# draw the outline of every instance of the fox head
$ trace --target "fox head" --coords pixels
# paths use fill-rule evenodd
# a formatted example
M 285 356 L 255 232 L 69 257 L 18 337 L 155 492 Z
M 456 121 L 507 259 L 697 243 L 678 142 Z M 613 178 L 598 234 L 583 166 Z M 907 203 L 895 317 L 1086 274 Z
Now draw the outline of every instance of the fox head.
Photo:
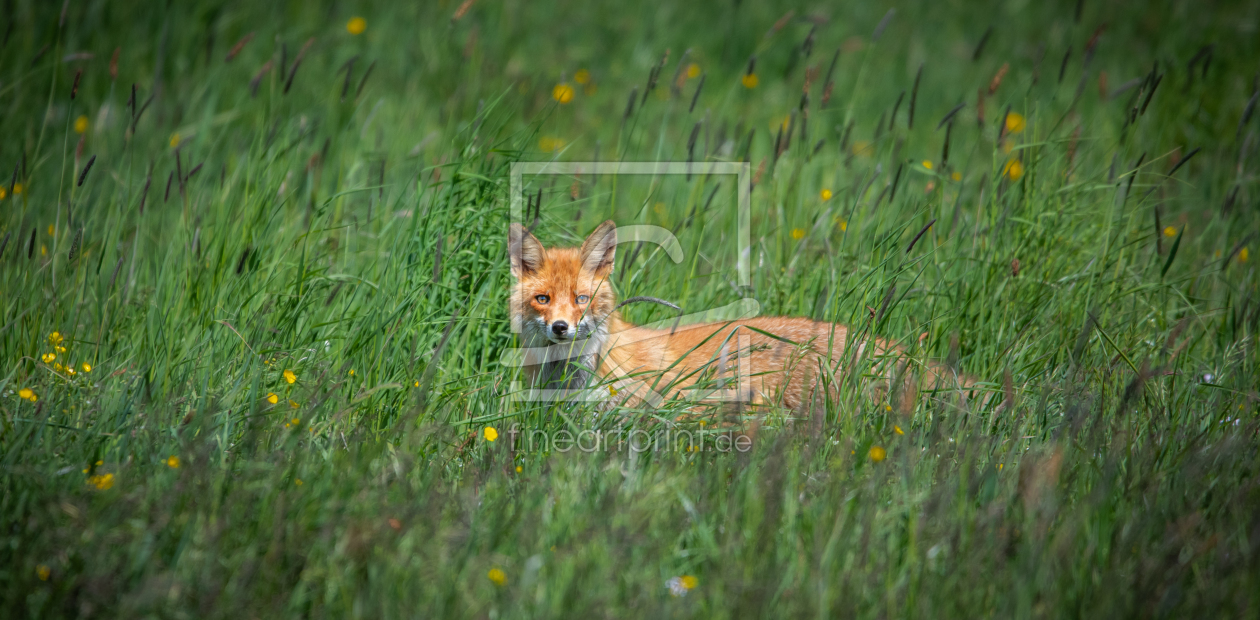
M 616 298 L 608 278 L 613 270 L 615 249 L 617 242 L 616 225 L 610 220 L 600 224 L 579 248 L 546 248 L 520 224 L 512 223 L 509 232 L 509 255 L 512 275 L 517 279 L 512 296 L 512 318 L 526 339 L 541 343 L 542 339 L 559 344 L 590 337 L 604 330 L 603 323 L 615 310 Z

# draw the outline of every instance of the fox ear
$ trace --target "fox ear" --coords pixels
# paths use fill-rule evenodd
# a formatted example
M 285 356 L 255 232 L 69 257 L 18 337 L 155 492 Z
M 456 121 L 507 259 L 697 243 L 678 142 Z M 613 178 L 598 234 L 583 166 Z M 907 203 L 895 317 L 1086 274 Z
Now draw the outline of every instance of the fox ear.
M 509 231 L 509 252 L 511 272 L 514 277 L 519 278 L 531 274 L 540 270 L 545 259 L 545 251 L 541 243 L 519 223 L 511 223 Z
M 581 247 L 580 253 L 582 264 L 582 269 L 591 273 L 598 277 L 607 277 L 613 269 L 615 249 L 617 244 L 616 225 L 611 219 L 602 223 L 590 234 Z

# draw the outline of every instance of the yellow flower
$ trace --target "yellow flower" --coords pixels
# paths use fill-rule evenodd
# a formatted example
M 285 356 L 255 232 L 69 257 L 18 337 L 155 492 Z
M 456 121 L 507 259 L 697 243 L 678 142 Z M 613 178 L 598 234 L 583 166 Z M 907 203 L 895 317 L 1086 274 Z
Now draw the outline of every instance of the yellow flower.
M 960 172 L 953 172 L 951 175 L 951 179 L 954 181 L 960 181 L 962 177 Z
M 346 29 L 351 35 L 358 35 L 363 33 L 366 28 L 366 19 L 357 16 L 352 18 L 347 22 Z
M 50 224 L 47 229 L 47 233 L 50 237 L 55 235 L 55 225 Z
M 172 455 L 165 460 L 165 464 L 172 469 L 176 469 L 180 467 L 180 459 L 178 456 Z
M 1164 236 L 1169 237 L 1174 237 L 1177 233 L 1176 227 L 1170 226 L 1166 226 L 1163 231 Z
M 590 83 L 590 72 L 585 69 L 580 69 L 574 73 L 574 81 L 579 84 L 583 84 L 584 85 Z
M 1005 123 L 1006 130 L 1011 133 L 1020 133 L 1025 130 L 1026 123 L 1025 119 L 1020 113 L 1012 112 L 1007 115 Z
M 56 358 L 56 353 L 48 353 L 41 356 L 42 361 L 47 364 L 53 362 Z
M 488 426 L 483 429 L 483 434 L 485 439 L 490 442 L 494 442 L 498 438 L 499 434 L 495 428 L 490 426 Z
M 16 183 L 14 186 L 13 192 L 15 195 L 23 193 L 23 185 L 20 183 Z
M 1238 260 L 1241 262 L 1246 262 L 1249 258 L 1249 252 L 1248 248 L 1244 247 L 1239 251 L 1238 256 Z
M 293 400 L 289 400 L 289 404 L 291 408 L 296 409 L 300 407 L 299 403 Z
M 64 353 L 66 352 L 66 348 L 62 346 L 55 346 L 54 349 L 59 353 Z
M 840 231 L 843 232 L 847 231 L 847 221 L 843 219 L 838 218 L 837 222 Z
M 891 412 L 892 408 L 890 404 L 886 404 L 885 407 L 886 412 Z
M 19 390 L 18 394 L 20 398 L 27 400 L 31 402 L 37 402 L 38 396 L 31 389 L 27 388 L 23 388 Z
M 833 194 L 831 190 L 825 188 L 820 191 L 820 196 L 821 200 L 826 201 L 830 200 L 832 198 Z
M 74 131 L 77 133 L 82 134 L 86 132 L 89 126 L 89 121 L 86 115 L 81 115 L 74 120 Z
M 65 365 L 65 371 L 68 375 L 73 376 L 77 373 L 71 365 L 67 365 L 66 367 Z
M 110 473 L 100 475 L 89 476 L 88 483 L 94 486 L 99 490 L 107 490 L 113 487 L 114 479 L 114 474 Z
M 47 254 L 47 250 L 46 245 L 41 244 L 40 253 L 41 251 L 41 256 L 46 256 Z
M 48 337 L 48 342 L 55 346 L 60 344 L 64 339 L 60 333 L 54 330 Z
M 933 163 L 929 160 L 925 160 L 921 163 L 923 167 L 929 170 L 933 169 Z
M 759 81 L 758 76 L 754 73 L 744 75 L 741 79 L 741 82 L 744 87 L 748 89 L 752 89 L 757 87 Z
M 610 396 L 615 396 L 619 393 L 618 392 L 614 386 L 610 385 L 608 387 Z
M 1002 174 L 1014 181 L 1018 181 L 1024 174 L 1024 168 L 1022 163 L 1018 159 L 1014 159 L 1007 162 L 1004 166 Z
M 521 473 L 523 470 L 522 466 L 518 465 L 515 469 L 517 473 Z
M 860 140 L 854 142 L 851 148 L 851 152 L 856 155 L 864 157 L 871 157 L 874 153 L 874 148 L 872 143 L 868 141 Z
M 65 369 L 64 368 L 60 363 L 55 363 L 54 362 L 53 367 L 56 372 L 61 372 Z
M 693 79 L 699 77 L 701 70 L 700 66 L 696 63 L 690 63 L 687 68 L 687 72 L 686 74 L 688 78 Z
M 4 187 L 0 187 L 0 200 L 1 200 L 7 197 L 7 191 Z
M 552 96 L 554 100 L 562 104 L 566 104 L 571 102 L 574 96 L 574 89 L 567 83 L 558 83 L 553 89 Z
M 799 228 L 795 228 L 791 230 L 791 235 L 794 240 L 800 240 L 805 237 L 806 231 L 803 229 Z
M 299 478 L 295 479 L 295 483 L 298 487 L 299 486 L 303 485 L 303 481 Z
M 887 456 L 886 450 L 882 447 L 878 446 L 873 446 L 869 451 L 869 458 L 876 463 L 882 462 Z
M 548 153 L 563 149 L 565 145 L 564 139 L 543 136 L 539 141 L 539 148 L 544 152 L 548 152 Z
M 693 589 L 698 585 L 698 581 L 696 577 L 689 575 L 685 575 L 677 577 L 672 577 L 665 583 L 672 597 L 679 597 L 686 596 L 689 591 Z
M 297 378 L 295 374 L 292 370 L 287 369 L 282 372 L 285 381 L 289 384 L 295 383 Z
M 898 426 L 894 426 L 894 432 L 898 435 L 904 435 L 904 431 Z
M 274 393 L 269 393 L 265 398 L 266 401 L 273 405 L 277 404 L 279 399 L 278 395 Z
M 413 387 L 419 387 L 419 381 L 417 380 L 413 382 Z
M 1003 468 L 1003 464 L 1001 463 L 1000 463 L 998 465 L 997 463 L 997 468 L 1000 472 Z
M 93 368 L 90 364 L 85 362 L 86 363 L 82 363 L 81 367 L 84 373 L 89 373 L 91 372 Z
M 489 570 L 487 574 L 488 579 L 493 582 L 497 586 L 504 586 L 506 583 L 506 575 L 504 571 L 496 567 Z
M 698 584 L 698 580 L 696 577 L 689 575 L 685 575 L 681 577 L 681 582 L 684 587 L 688 590 L 694 589 Z
M 176 132 L 171 135 L 169 142 L 169 147 L 173 148 L 177 147 L 181 142 L 181 138 L 180 133 Z
M 46 565 L 41 564 L 36 567 L 36 573 L 38 577 L 41 581 L 47 581 L 50 577 L 50 568 Z
M 355 377 L 355 372 L 352 368 L 350 371 L 349 369 L 349 376 L 353 377 L 354 375 Z

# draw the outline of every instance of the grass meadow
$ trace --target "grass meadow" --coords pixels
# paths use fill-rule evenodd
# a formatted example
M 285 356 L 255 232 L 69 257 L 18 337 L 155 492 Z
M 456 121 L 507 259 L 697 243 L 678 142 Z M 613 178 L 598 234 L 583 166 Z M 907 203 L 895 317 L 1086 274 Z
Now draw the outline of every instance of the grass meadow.
M 533 617 L 1255 617 L 1260 614 L 1260 370 L 1257 366 L 1260 130 L 1260 4 L 1244 2 L 748 2 L 238 2 L 14 2 L 0 10 L 0 602 L 4 618 Z M 522 179 L 533 230 L 547 244 L 577 244 L 601 220 L 660 226 L 678 235 L 683 262 L 652 245 L 622 244 L 613 285 L 621 297 L 656 296 L 695 312 L 754 298 L 762 315 L 813 316 L 901 342 L 916 361 L 936 360 L 977 378 L 986 397 L 967 401 L 929 391 L 897 399 L 862 388 L 873 362 L 854 359 L 837 399 L 807 414 L 768 407 L 705 419 L 672 402 L 655 409 L 520 401 L 507 312 L 510 164 L 514 162 L 750 162 L 750 283 L 737 283 L 736 181 L 728 176 L 535 175 Z M 687 431 L 699 440 L 655 450 L 567 450 L 512 445 L 509 432 Z M 623 310 L 636 323 L 671 319 L 672 309 L 639 303 Z M 747 450 L 716 451 L 718 439 L 742 438 Z

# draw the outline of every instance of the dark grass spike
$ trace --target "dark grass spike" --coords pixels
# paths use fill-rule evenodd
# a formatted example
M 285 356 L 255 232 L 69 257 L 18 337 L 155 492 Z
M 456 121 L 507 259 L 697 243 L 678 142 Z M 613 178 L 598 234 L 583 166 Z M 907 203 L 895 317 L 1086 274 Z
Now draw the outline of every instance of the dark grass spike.
M 1161 73 L 1156 77 L 1143 102 L 1139 112 L 1139 116 L 1143 116 L 1145 112 L 1163 78 L 1164 74 Z
M 236 275 L 241 275 L 246 265 L 247 260 L 251 252 L 251 247 L 247 246 L 242 252 L 239 258 L 235 271 Z
M 74 238 L 68 253 L 68 262 L 73 263 L 79 257 L 83 236 L 83 229 L 79 228 Z
M 132 123 L 133 133 L 138 125 L 138 123 L 141 119 L 143 114 L 154 100 L 155 94 L 151 94 L 137 112 Z
M 799 139 L 801 144 L 808 148 L 808 113 L 804 112 L 801 116 L 800 129 L 800 137 Z
M 1227 196 L 1222 206 L 1222 216 L 1228 216 L 1237 198 L 1240 189 L 1240 185 L 1236 183 L 1231 191 Z
M 1222 261 L 1220 269 L 1222 272 L 1227 268 L 1233 257 L 1239 253 L 1255 236 L 1256 232 L 1251 232 L 1233 246 L 1231 250 Z
M 1058 83 L 1061 84 L 1065 76 L 1066 70 L 1069 60 L 1071 56 L 1071 48 L 1068 48 L 1065 52 L 1062 60 L 1058 78 Z
M 906 254 L 909 254 L 910 252 L 917 243 L 928 231 L 938 219 L 934 218 L 926 225 L 925 225 L 913 239 L 907 248 Z
M 693 95 L 689 108 L 689 113 L 693 113 L 704 85 L 707 74 L 702 74 Z
M 622 118 L 623 125 L 632 115 L 634 111 L 637 98 L 638 89 L 637 86 L 632 88 L 632 90 L 628 98 L 627 104 L 623 113 L 623 120 Z
M 1188 154 L 1177 162 L 1167 175 L 1169 177 L 1173 176 L 1178 170 L 1186 164 L 1196 155 L 1201 151 L 1201 147 L 1197 147 Z
M 192 169 L 191 169 L 186 178 L 186 181 L 191 179 L 204 165 L 204 162 L 199 164 Z
M 801 52 L 804 58 L 807 59 L 811 56 L 814 45 L 815 36 L 817 29 L 817 24 L 813 24 L 801 46 Z
M 911 92 L 908 110 L 907 125 L 909 130 L 913 128 L 914 116 L 916 108 L 917 97 L 924 66 L 922 62 L 918 68 Z
M 71 101 L 75 100 L 77 96 L 77 92 L 83 72 L 83 69 L 77 69 L 73 82 L 72 89 L 70 96 Z
M 250 32 L 240 39 L 230 50 L 225 58 L 225 62 L 231 62 L 255 36 L 255 32 Z
M 947 166 L 952 132 L 953 123 L 952 122 L 947 125 L 941 160 L 941 170 L 943 174 Z
M 1011 110 L 1011 105 L 1008 104 L 999 118 L 998 137 L 998 143 L 1005 137 L 1006 133 L 1007 120 L 1008 120 Z
M 27 254 L 28 254 L 28 260 L 33 259 L 34 249 L 37 233 L 37 227 L 33 227 L 29 238 Z
M 825 144 L 825 139 L 820 139 L 816 144 L 812 152 L 812 154 L 816 156 L 821 150 Z
M 679 58 L 673 78 L 670 85 L 671 94 L 676 97 L 681 95 L 681 86 L 683 73 L 686 67 L 686 63 L 692 49 L 688 48 L 684 52 Z
M 1161 269 L 1160 278 L 1163 279 L 1176 257 L 1180 243 L 1184 235 L 1186 227 L 1182 227 L 1174 239 L 1172 247 L 1170 249 L 1168 258 Z
M 936 128 L 938 130 L 945 126 L 956 114 L 964 108 L 966 102 L 960 102 L 943 117 Z
M 315 38 L 310 38 L 302 47 L 289 69 L 283 92 L 286 96 L 291 87 L 296 74 L 309 48 L 314 42 Z
M 348 60 L 343 67 L 345 74 L 342 93 L 341 94 L 341 100 L 344 101 L 349 91 L 353 75 L 353 68 L 354 64 L 358 58 L 357 54 Z
M 4 254 L 8 244 L 12 235 L 11 231 L 6 232 L 2 241 L 0 241 L 0 260 L 3 260 Z
M 990 25 L 984 32 L 973 53 L 973 62 L 977 62 L 983 52 L 983 51 L 993 32 L 994 28 Z
M 130 96 L 127 102 L 126 107 L 130 110 L 132 119 L 134 120 L 136 111 L 136 85 L 133 83 L 131 86 L 131 91 Z
M 754 55 L 750 56 L 746 67 L 745 76 L 754 74 L 756 63 L 757 57 L 754 53 Z
M 77 187 L 81 187 L 94 164 L 98 156 L 93 155 L 88 161 L 81 173 L 78 179 L 77 183 Z
M 264 75 L 271 69 L 273 64 L 271 60 L 269 60 L 263 64 L 251 79 L 249 85 L 251 96 L 251 98 L 256 97 L 259 86 Z
M 8 195 L 12 196 L 16 185 L 16 179 L 18 178 L 19 164 L 15 163 L 15 166 L 8 191 Z
M 185 180 L 185 177 L 182 171 L 182 160 L 181 149 L 177 147 L 175 150 L 175 155 L 177 167 L 176 168 L 176 178 L 182 187 Z
M 797 120 L 797 113 L 795 111 L 789 115 L 789 121 L 787 129 L 783 136 L 784 139 L 782 149 L 785 152 L 789 150 Z
M 1157 255 L 1163 255 L 1162 242 L 1162 229 L 1160 213 L 1160 205 L 1156 204 L 1153 211 L 1155 230 L 1155 242 Z
M 1132 186 L 1144 161 L 1147 152 L 1143 152 L 1133 167 L 1126 186 L 1126 190 L 1125 194 L 1126 198 L 1130 194 Z
M 837 49 L 833 56 L 832 60 L 829 66 L 824 82 L 824 90 L 821 102 L 821 108 L 826 109 L 831 97 L 833 86 L 833 79 L 834 71 L 841 51 Z
M 780 125 L 775 139 L 772 157 L 772 164 L 777 163 L 778 155 L 782 152 L 783 132 L 783 128 L 781 124 Z
M 888 309 L 896 290 L 896 284 L 891 284 L 882 301 L 878 312 L 874 319 L 874 324 L 877 326 L 881 325 L 886 312 Z
M 877 43 L 894 16 L 896 12 L 895 8 L 890 8 L 881 20 L 877 25 L 872 34 L 871 39 L 872 43 Z
M 891 117 L 889 121 L 889 130 L 891 131 L 894 127 L 899 108 L 906 94 L 905 90 L 902 90 L 899 95 L 893 107 Z
M 107 289 L 107 293 L 113 291 L 121 267 L 124 262 L 125 257 L 124 255 L 120 255 L 117 260 L 110 279 L 110 283 Z
M 902 174 L 902 170 L 904 166 L 904 163 L 899 163 L 896 171 L 895 172 L 893 181 L 891 185 L 889 200 L 889 204 L 892 205 L 895 199 L 899 184 L 899 181 Z
M 174 179 L 175 174 L 173 170 L 168 176 L 168 183 L 167 183 L 163 201 L 163 203 L 169 201 L 170 190 Z
M 755 128 L 750 128 L 746 138 L 741 161 L 746 162 L 751 162 L 750 156 L 751 154 L 751 150 L 755 133 Z
M 355 99 L 357 100 L 361 95 L 373 71 L 377 61 L 373 61 L 369 65 L 360 81 L 356 90 Z
M 1078 24 L 1080 23 L 1083 11 L 1084 0 L 1077 0 L 1074 13 L 1074 23 Z
M 146 182 L 142 192 L 141 201 L 140 199 L 138 211 L 140 215 L 143 215 L 148 192 L 150 187 L 152 178 L 151 170 L 146 178 Z
M 1244 109 L 1237 128 L 1236 137 L 1241 137 L 1243 130 L 1250 120 L 1256 107 L 1258 98 L 1260 98 L 1260 92 L 1255 92 L 1250 98 Z
M 33 57 L 30 64 L 30 68 L 34 68 L 38 63 L 43 56 L 49 49 L 49 45 L 45 44 L 42 48 L 39 49 Z
M 286 81 L 286 68 L 288 64 L 288 57 L 287 42 L 281 42 L 281 53 L 279 66 L 281 82 Z

